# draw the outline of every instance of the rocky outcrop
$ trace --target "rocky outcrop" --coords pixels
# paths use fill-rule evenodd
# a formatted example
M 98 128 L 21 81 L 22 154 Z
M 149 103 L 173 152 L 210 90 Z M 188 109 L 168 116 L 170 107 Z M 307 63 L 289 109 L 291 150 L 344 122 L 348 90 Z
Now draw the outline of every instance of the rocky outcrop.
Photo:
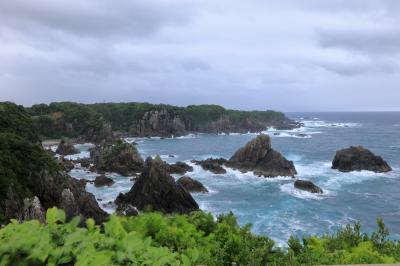
M 110 178 L 105 176 L 106 175 L 99 175 L 101 176 L 97 176 L 94 181 L 94 185 L 95 187 L 112 186 L 114 183 L 113 179 Z
M 95 170 L 100 173 L 103 172 L 114 172 L 124 176 L 131 176 L 143 170 L 144 164 L 143 160 L 140 156 L 139 153 L 134 145 L 124 142 L 120 140 L 114 145 L 97 146 L 97 147 L 91 150 L 91 157 L 93 161 Z
M 193 167 L 183 162 L 177 161 L 179 162 L 177 162 L 173 164 L 168 164 L 166 165 L 167 169 L 168 172 L 172 174 L 180 174 L 182 175 L 186 173 L 187 172 L 191 172 L 193 171 Z
M 223 158 L 220 158 L 216 159 L 210 158 L 207 159 L 202 161 L 198 160 L 192 160 L 191 162 L 197 165 L 199 165 L 205 170 L 210 171 L 215 174 L 225 174 L 226 172 L 225 168 L 224 168 L 221 166 L 227 162 L 227 160 Z
M 342 172 L 359 171 L 363 170 L 367 170 L 377 172 L 387 172 L 392 170 L 392 169 L 385 160 L 381 157 L 374 154 L 369 150 L 361 146 L 351 146 L 351 147 L 337 151 L 332 163 L 332 169 L 336 169 Z
M 72 142 L 68 139 L 63 138 L 60 142 L 56 150 L 56 153 L 62 155 L 70 155 L 79 153 L 79 149 L 78 151 L 73 145 Z
M 267 135 L 261 134 L 249 142 L 243 147 L 236 151 L 226 164 L 227 166 L 244 172 L 253 171 L 255 175 L 267 177 L 286 176 L 293 176 L 297 173 L 293 163 L 285 158 L 278 152 L 272 149 L 270 137 Z
M 34 196 L 33 198 L 28 198 L 24 199 L 24 213 L 23 220 L 37 220 L 44 224 L 45 220 L 45 212 L 42 206 L 38 197 Z
M 0 224 L 8 223 L 10 219 L 16 219 L 20 221 L 27 219 L 38 219 L 43 221 L 44 212 L 48 209 L 55 206 L 61 208 L 65 207 L 72 209 L 68 213 L 86 218 L 93 217 L 99 224 L 109 216 L 100 209 L 92 194 L 85 191 L 85 182 L 77 181 L 66 174 L 62 166 L 43 149 L 31 120 L 23 108 L 9 103 L 0 103 L 0 164 L 6 166 L 0 168 Z M 61 150 L 69 146 L 64 144 L 60 145 Z
M 323 193 L 323 191 L 320 187 L 316 186 L 313 182 L 306 180 L 296 180 L 294 183 L 294 187 L 301 190 L 307 191 L 311 193 Z
M 140 120 L 134 121 L 130 129 L 130 134 L 134 136 L 144 137 L 157 136 L 164 137 L 181 136 L 193 133 L 230 133 L 235 132 L 239 133 L 256 132 L 260 132 L 268 128 L 273 127 L 279 129 L 291 129 L 300 127 L 302 125 L 287 118 L 281 113 L 270 111 L 262 112 L 258 115 L 237 111 L 227 110 L 219 106 L 193 106 L 188 110 L 176 108 L 164 108 L 147 111 Z M 232 117 L 234 112 L 241 113 L 241 119 L 237 119 L 237 116 Z
M 96 128 L 90 128 L 86 134 L 84 141 L 89 142 L 100 144 L 111 144 L 118 140 L 115 136 L 110 123 L 106 122 L 103 122 L 100 127 Z
M 183 176 L 177 180 L 177 183 L 181 185 L 183 187 L 189 192 L 194 193 L 208 193 L 208 191 L 204 186 L 202 183 L 187 176 Z
M 67 183 L 67 188 L 63 189 L 61 193 L 61 198 L 60 207 L 65 211 L 67 219 L 70 219 L 76 216 L 80 216 L 82 222 L 89 218 L 93 218 L 97 224 L 101 224 L 101 223 L 106 221 L 109 215 L 99 207 L 97 202 L 93 194 L 86 192 L 85 187 L 85 183 L 73 178 L 70 178 Z
M 121 194 L 117 197 L 116 202 L 119 211 L 125 209 L 128 204 L 134 206 L 139 210 L 149 209 L 166 213 L 188 213 L 198 209 L 198 206 L 192 197 L 180 184 L 176 183 L 173 177 L 168 172 L 163 161 L 158 156 L 154 159 L 148 158 L 143 172 L 129 192 L 125 194 Z
M 146 112 L 140 120 L 132 125 L 130 133 L 136 136 L 140 136 L 144 137 L 151 136 L 157 136 L 164 137 L 179 136 L 187 134 L 185 129 L 185 125 L 182 121 L 178 115 L 173 112 L 166 109 L 159 110 L 154 110 Z

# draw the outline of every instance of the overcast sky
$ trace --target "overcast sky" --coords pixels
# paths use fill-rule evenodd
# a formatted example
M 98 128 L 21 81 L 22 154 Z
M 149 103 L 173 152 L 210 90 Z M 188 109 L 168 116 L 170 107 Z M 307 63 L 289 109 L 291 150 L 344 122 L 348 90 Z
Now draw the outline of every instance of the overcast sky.
M 27 105 L 51 101 L 110 102 L 142 101 L 180 105 L 211 103 L 239 109 L 273 109 L 289 111 L 396 110 L 400 110 L 400 0 L 325 0 L 260 1 L 226 0 L 153 0 L 133 1 L 111 0 L 0 0 L 0 101 L 8 100 Z

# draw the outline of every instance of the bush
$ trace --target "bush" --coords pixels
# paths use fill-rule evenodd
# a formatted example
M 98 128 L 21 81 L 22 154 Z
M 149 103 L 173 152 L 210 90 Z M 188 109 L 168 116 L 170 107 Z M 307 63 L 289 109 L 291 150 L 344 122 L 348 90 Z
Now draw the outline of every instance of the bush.
M 66 224 L 64 211 L 52 208 L 47 211 L 47 224 L 41 224 L 37 221 L 27 221 L 21 224 L 14 220 L 0 231 L 0 265 L 195 265 L 231 265 L 233 261 L 238 265 L 303 265 L 373 263 L 391 263 L 400 261 L 400 253 L 399 242 L 386 239 L 387 231 L 383 223 L 379 222 L 379 230 L 370 236 L 359 234 L 359 225 L 350 226 L 340 230 L 335 235 L 326 235 L 319 238 L 314 236 L 302 238 L 291 237 L 288 242 L 289 247 L 286 251 L 277 247 L 269 237 L 257 236 L 251 233 L 249 225 L 242 227 L 238 226 L 235 216 L 231 213 L 219 216 L 215 221 L 209 213 L 195 212 L 189 215 L 163 215 L 159 213 L 145 213 L 136 217 L 119 217 L 111 214 L 109 221 L 97 227 L 92 219 L 87 219 L 85 227 L 78 227 L 79 217 Z

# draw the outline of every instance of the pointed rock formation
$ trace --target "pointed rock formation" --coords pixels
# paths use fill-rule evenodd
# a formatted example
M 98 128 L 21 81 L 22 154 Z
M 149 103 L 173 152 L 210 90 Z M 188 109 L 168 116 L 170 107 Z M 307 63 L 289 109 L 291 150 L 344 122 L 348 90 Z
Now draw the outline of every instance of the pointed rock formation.
M 244 172 L 253 171 L 255 175 L 267 177 L 286 176 L 293 176 L 297 173 L 293 163 L 285 158 L 278 152 L 272 149 L 270 137 L 264 134 L 261 134 L 249 142 L 243 147 L 236 151 L 226 164 L 227 166 Z
M 199 208 L 197 204 L 192 197 L 181 185 L 176 183 L 174 179 L 168 172 L 163 161 L 162 161 L 158 155 L 154 160 L 149 157 L 146 161 L 145 167 L 143 172 L 129 192 L 125 194 L 121 194 L 117 197 L 116 202 L 119 210 L 124 210 L 129 203 L 140 211 L 148 208 L 155 211 L 159 211 L 165 213 L 188 213 Z
M 356 147 L 352 146 L 351 147 L 337 151 L 332 164 L 332 169 L 336 169 L 342 172 L 359 171 L 363 170 L 367 170 L 377 172 L 387 172 L 392 170 L 392 169 L 383 158 L 374 154 L 369 150 L 361 146 Z

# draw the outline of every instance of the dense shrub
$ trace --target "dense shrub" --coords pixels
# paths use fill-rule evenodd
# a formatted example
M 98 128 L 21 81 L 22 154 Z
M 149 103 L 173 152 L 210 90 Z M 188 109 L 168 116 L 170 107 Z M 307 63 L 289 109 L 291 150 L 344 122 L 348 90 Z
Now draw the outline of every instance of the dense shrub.
M 220 216 L 215 221 L 209 213 L 195 212 L 189 215 L 172 215 L 166 216 L 159 213 L 145 213 L 136 217 L 119 217 L 111 215 L 109 221 L 102 226 L 96 226 L 92 219 L 87 220 L 85 228 L 78 227 L 79 219 L 74 219 L 66 224 L 64 211 L 53 208 L 47 211 L 47 225 L 41 224 L 37 221 L 27 221 L 21 224 L 15 221 L 0 230 L 0 265 L 170 265 L 231 265 L 233 261 L 238 265 L 306 265 L 372 263 L 390 263 L 400 261 L 400 249 L 398 241 L 387 240 L 387 230 L 382 221 L 378 221 L 379 229 L 370 236 L 361 233 L 359 224 L 341 229 L 336 234 L 319 237 L 312 236 L 301 239 L 291 236 L 287 250 L 276 247 L 271 239 L 252 234 L 249 225 L 240 227 L 232 213 Z

